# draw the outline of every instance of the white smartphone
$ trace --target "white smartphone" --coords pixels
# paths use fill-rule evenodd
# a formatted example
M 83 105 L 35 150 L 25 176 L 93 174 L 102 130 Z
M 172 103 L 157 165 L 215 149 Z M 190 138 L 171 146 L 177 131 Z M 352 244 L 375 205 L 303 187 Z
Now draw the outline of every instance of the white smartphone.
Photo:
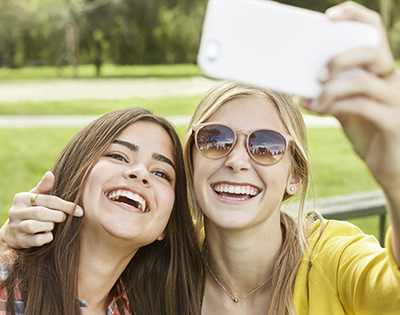
M 269 89 L 309 98 L 315 98 L 320 94 L 321 86 L 318 80 L 318 76 L 323 68 L 335 54 L 356 47 L 366 45 L 379 45 L 380 37 L 377 29 L 370 25 L 354 21 L 331 21 L 322 13 L 304 9 L 266 0 L 210 0 L 207 7 L 198 57 L 198 63 L 201 69 L 207 76 L 219 79 L 225 79 L 252 86 Z

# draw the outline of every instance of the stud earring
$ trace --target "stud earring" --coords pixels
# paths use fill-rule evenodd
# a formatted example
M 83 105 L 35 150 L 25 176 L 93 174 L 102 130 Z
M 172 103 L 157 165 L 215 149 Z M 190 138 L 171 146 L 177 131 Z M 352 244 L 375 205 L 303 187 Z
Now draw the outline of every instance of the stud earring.
M 290 191 L 293 192 L 295 190 L 294 187 L 290 187 Z

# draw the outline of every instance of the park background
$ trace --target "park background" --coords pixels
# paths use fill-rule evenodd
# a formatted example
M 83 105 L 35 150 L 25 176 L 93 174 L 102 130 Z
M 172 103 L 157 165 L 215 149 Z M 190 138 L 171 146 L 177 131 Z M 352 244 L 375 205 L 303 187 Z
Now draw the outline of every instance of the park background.
M 196 64 L 196 60 L 207 1 L 201 0 L 0 0 L 0 118 L 35 117 L 50 115 L 70 117 L 97 116 L 112 110 L 132 106 L 141 106 L 151 109 L 157 114 L 167 116 L 189 116 L 203 93 L 213 82 L 205 78 Z M 60 125 L 32 127 L 27 124 L 23 126 L 0 125 L 0 224 L 5 221 L 15 193 L 28 190 L 35 186 L 45 172 L 51 169 L 53 163 L 64 146 L 81 127 Z M 356 155 L 339 127 L 314 127 L 308 129 L 313 176 L 314 191 L 317 198 L 375 190 L 379 188 L 362 161 Z M 400 2 L 389 0 L 367 0 L 358 2 L 381 13 L 384 18 L 393 52 L 397 60 L 400 56 Z M 99 84 L 99 90 L 106 85 L 114 90 L 108 98 L 90 95 L 80 98 L 75 97 L 77 84 L 83 87 Z M 278 1 L 323 12 L 329 7 L 342 1 L 305 0 L 301 1 Z M 374 217 L 351 220 L 367 233 L 379 235 L 379 219 Z M 134 93 L 126 97 L 120 97 L 122 86 L 134 87 L 143 84 L 155 93 Z M 51 98 L 52 86 L 64 85 L 71 98 L 61 99 L 58 94 Z M 18 97 L 21 91 L 36 91 L 40 89 L 48 89 L 38 94 L 49 96 L 40 98 Z M 175 123 L 182 139 L 186 128 L 185 123 Z M 4 97 L 10 89 L 15 92 L 15 97 Z M 165 88 L 163 93 L 156 93 L 161 85 Z M 201 85 L 200 89 L 188 89 L 194 85 Z

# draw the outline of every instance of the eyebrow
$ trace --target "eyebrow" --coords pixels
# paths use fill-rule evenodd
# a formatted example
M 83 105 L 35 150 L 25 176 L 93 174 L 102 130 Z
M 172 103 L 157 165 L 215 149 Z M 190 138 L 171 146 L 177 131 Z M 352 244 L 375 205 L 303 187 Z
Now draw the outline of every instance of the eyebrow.
M 118 140 L 114 140 L 113 142 L 114 144 L 118 144 L 126 147 L 130 150 L 134 152 L 138 152 L 139 151 L 139 147 L 136 145 L 132 143 L 126 141 Z
M 176 169 L 174 163 L 168 158 L 165 156 L 161 154 L 157 153 L 153 153 L 152 155 L 152 159 L 162 162 L 166 163 L 172 166 L 175 171 Z M 114 144 L 118 144 L 124 146 L 130 150 L 134 152 L 138 152 L 140 147 L 130 142 L 119 140 L 114 140 L 113 142 Z
M 158 153 L 153 153 L 152 156 L 152 158 L 158 161 L 164 162 L 172 166 L 174 170 L 175 172 L 176 170 L 174 163 L 170 160 L 170 159 L 163 155 Z

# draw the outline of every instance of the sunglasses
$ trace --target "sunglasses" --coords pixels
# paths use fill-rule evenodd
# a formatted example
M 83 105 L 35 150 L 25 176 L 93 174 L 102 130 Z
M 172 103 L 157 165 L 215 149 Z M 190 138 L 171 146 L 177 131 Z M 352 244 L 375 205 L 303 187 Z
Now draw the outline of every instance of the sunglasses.
M 242 133 L 247 135 L 246 140 L 246 148 L 251 158 L 256 162 L 262 165 L 272 165 L 278 163 L 284 155 L 287 149 L 289 141 L 293 140 L 292 136 L 286 134 L 284 135 L 276 131 L 264 129 L 260 129 L 249 132 L 238 130 L 237 132 L 227 125 L 212 123 L 195 124 L 192 129 L 195 133 L 195 141 L 198 151 L 205 157 L 212 159 L 218 159 L 228 155 L 233 149 L 236 143 L 238 134 Z

